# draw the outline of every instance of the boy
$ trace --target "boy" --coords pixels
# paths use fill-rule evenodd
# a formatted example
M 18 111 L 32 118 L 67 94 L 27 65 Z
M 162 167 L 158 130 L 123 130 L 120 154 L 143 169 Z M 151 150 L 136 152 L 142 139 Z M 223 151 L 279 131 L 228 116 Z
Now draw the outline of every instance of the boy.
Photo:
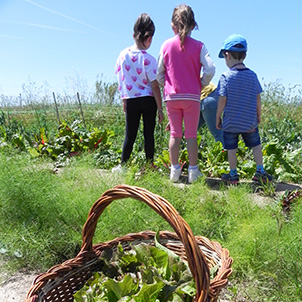
M 226 64 L 229 68 L 228 72 L 223 73 L 219 81 L 217 90 L 219 95 L 218 105 L 216 119 L 216 125 L 217 129 L 223 129 L 224 145 L 228 152 L 228 159 L 230 167 L 230 173 L 222 175 L 222 180 L 232 184 L 237 184 L 239 181 L 239 176 L 236 169 L 237 163 L 236 155 L 239 135 L 241 134 L 246 146 L 252 148 L 253 153 L 256 164 L 256 172 L 253 178 L 254 181 L 263 182 L 270 182 L 273 178 L 264 170 L 261 145 L 258 130 L 258 123 L 260 123 L 261 107 L 261 100 L 260 95 L 262 89 L 256 74 L 251 70 L 245 67 L 243 62 L 246 57 L 247 45 L 246 39 L 242 36 L 234 33 L 225 40 L 219 54 L 219 58 L 224 58 Z M 223 123 L 220 119 L 223 111 Z

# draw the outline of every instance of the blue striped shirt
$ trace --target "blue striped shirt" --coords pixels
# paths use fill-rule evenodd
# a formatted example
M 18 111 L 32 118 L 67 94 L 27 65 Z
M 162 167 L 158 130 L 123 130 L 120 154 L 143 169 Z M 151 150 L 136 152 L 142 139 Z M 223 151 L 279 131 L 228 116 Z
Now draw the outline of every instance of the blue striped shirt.
M 258 124 L 257 113 L 257 95 L 263 91 L 255 72 L 247 68 L 239 69 L 233 68 L 222 74 L 222 75 L 219 81 L 217 90 L 220 96 L 226 96 L 226 104 L 224 110 L 222 127 L 223 131 L 237 133 L 246 133 L 256 128 Z

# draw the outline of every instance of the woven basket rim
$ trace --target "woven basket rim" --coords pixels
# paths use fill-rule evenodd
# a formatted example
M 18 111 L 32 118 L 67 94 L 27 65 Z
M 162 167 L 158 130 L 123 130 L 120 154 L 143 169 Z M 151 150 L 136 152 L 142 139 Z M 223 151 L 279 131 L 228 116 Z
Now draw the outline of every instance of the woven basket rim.
M 119 185 L 109 190 L 105 191 L 92 206 L 89 212 L 88 217 L 82 231 L 82 245 L 81 250 L 76 257 L 54 266 L 46 272 L 39 275 L 34 279 L 33 284 L 27 294 L 26 302 L 39 302 L 43 301 L 43 297 L 48 295 L 49 291 L 53 291 L 63 283 L 67 284 L 71 274 L 78 274 L 80 270 L 89 270 L 89 266 L 94 265 L 102 250 L 107 247 L 112 248 L 121 242 L 126 243 L 137 241 L 141 242 L 154 239 L 155 231 L 143 231 L 136 233 L 131 233 L 102 243 L 94 244 L 92 242 L 98 220 L 106 207 L 114 200 L 128 198 L 133 198 L 145 202 L 171 225 L 175 232 L 167 231 L 161 231 L 160 236 L 161 240 L 169 239 L 168 246 L 174 240 L 175 248 L 181 250 L 181 256 L 187 260 L 194 279 L 196 283 L 197 292 L 196 301 L 200 302 L 217 300 L 221 288 L 225 287 L 228 281 L 228 277 L 232 272 L 231 265 L 233 260 L 230 256 L 228 250 L 224 248 L 216 241 L 211 241 L 207 238 L 203 236 L 194 236 L 189 226 L 169 202 L 162 197 L 152 193 L 143 188 L 126 185 Z M 220 258 L 220 267 L 214 279 L 210 280 L 209 273 L 210 261 L 214 261 L 212 256 L 215 252 L 216 261 Z M 74 301 L 70 298 L 62 301 Z M 53 301 L 48 299 L 44 301 Z

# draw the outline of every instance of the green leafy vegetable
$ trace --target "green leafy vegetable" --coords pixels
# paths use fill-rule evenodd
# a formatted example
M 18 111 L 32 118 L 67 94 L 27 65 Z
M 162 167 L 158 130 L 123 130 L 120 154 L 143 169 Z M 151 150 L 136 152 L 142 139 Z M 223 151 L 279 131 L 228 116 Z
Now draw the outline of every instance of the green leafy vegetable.
M 143 243 L 133 246 L 131 250 L 124 250 L 121 244 L 117 247 L 117 252 L 113 253 L 108 250 L 104 250 L 100 259 L 102 270 L 101 272 L 96 272 L 83 288 L 74 295 L 74 302 L 97 302 L 101 301 L 116 302 L 143 302 L 172 301 L 176 302 L 181 301 L 191 301 L 196 294 L 195 283 L 193 279 L 187 263 L 174 253 L 159 243 L 159 235 L 157 234 L 154 247 Z

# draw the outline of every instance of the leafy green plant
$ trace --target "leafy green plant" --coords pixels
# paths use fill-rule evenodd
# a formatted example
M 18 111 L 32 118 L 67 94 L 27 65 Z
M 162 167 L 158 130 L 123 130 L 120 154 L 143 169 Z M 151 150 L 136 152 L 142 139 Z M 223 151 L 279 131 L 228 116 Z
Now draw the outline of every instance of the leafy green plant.
M 121 159 L 121 155 L 122 151 L 121 149 L 108 148 L 106 149 L 96 153 L 94 157 L 96 167 L 100 167 L 104 169 L 109 169 L 116 165 L 120 163 Z
M 21 151 L 26 151 L 29 146 L 32 145 L 32 140 L 29 134 L 25 129 L 23 125 L 20 121 L 15 120 L 15 119 L 5 115 L 3 111 L 1 111 L 0 114 L 0 137 L 1 147 L 2 147 L 6 148 L 8 145 L 13 148 L 17 149 Z
M 264 161 L 265 166 L 270 173 L 275 175 L 277 178 L 297 181 L 302 171 L 300 167 L 296 164 L 298 159 L 302 157 L 302 147 L 295 150 L 296 151 L 286 150 L 281 144 L 278 139 L 274 139 L 276 140 L 270 142 L 265 145 L 263 149 Z
M 70 126 L 64 121 L 60 126 L 58 135 L 52 143 L 48 137 L 44 128 L 41 129 L 41 136 L 38 140 L 38 144 L 37 148 L 38 154 L 45 154 L 54 159 L 60 159 L 60 161 L 64 161 L 67 157 L 72 157 L 81 153 L 81 152 L 98 150 L 103 151 L 109 149 L 111 145 L 110 138 L 114 135 L 113 131 L 107 130 L 108 129 L 102 130 L 98 128 L 94 128 L 93 131 L 89 132 L 86 130 L 79 127 L 80 121 L 76 119 Z
M 155 239 L 155 247 L 144 244 L 134 245 L 130 251 L 125 251 L 120 244 L 115 254 L 109 249 L 103 251 L 100 261 L 101 271 L 94 274 L 93 279 L 78 292 L 74 296 L 76 302 L 91 301 L 109 301 L 113 302 L 122 301 L 191 301 L 196 293 L 195 284 L 190 271 L 186 262 L 171 251 L 164 247 Z
M 204 147 L 200 152 L 199 157 L 202 167 L 202 171 L 206 173 L 206 175 L 213 176 L 218 176 L 227 171 L 229 165 L 228 162 L 227 157 L 227 153 L 223 148 L 221 142 L 217 142 L 213 145 Z

